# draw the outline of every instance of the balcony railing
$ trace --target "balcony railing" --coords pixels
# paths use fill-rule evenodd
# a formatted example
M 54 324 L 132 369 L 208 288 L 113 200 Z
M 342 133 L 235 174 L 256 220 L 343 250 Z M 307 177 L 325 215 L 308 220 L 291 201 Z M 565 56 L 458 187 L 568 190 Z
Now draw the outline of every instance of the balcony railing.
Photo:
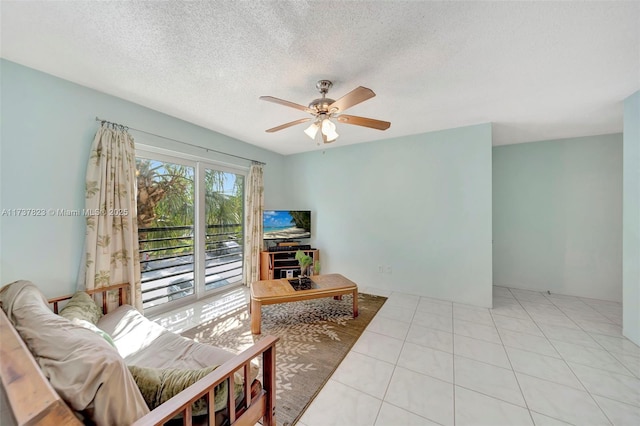
M 168 226 L 170 227 L 138 228 L 142 279 L 142 296 L 144 308 L 158 305 L 190 295 L 194 294 L 194 226 Z M 207 225 L 205 248 L 205 291 L 219 288 L 243 281 L 243 241 L 241 224 Z

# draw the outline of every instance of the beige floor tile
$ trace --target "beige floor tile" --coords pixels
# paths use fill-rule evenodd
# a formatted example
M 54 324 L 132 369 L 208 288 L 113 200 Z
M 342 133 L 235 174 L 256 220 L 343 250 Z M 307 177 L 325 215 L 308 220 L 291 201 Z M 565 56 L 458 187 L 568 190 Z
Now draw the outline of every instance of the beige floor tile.
M 443 425 L 454 425 L 453 385 L 449 383 L 399 367 L 395 370 L 385 397 L 384 401 L 427 419 Z M 416 389 L 421 390 L 416 393 Z
M 345 425 L 364 426 L 368 426 L 373 425 L 378 412 L 382 403 L 382 401 L 334 380 L 329 380 L 302 416 L 300 421 L 307 426 L 341 426 Z
M 608 420 L 602 411 L 587 392 L 578 390 L 570 387 L 553 383 L 548 381 L 517 373 L 518 380 L 530 410 L 570 423 L 578 425 L 608 425 Z
M 506 369 L 454 355 L 454 380 L 456 385 L 485 394 L 522 407 L 526 407 L 524 399 L 513 371 L 509 369 Z
M 393 364 L 363 355 L 356 352 L 350 352 L 341 363 L 332 376 L 332 379 L 343 384 L 382 400 L 385 393 L 395 367 Z
M 499 425 L 512 425 L 525 426 L 534 424 L 528 409 L 515 405 L 484 395 L 480 393 L 456 386 L 455 389 L 455 416 L 456 426 Z
M 376 420 L 375 426 L 435 426 L 439 424 L 425 418 L 385 402 L 384 401 Z
M 396 363 L 403 346 L 404 342 L 403 340 L 371 332 L 365 330 L 353 347 L 352 351 L 394 364 Z

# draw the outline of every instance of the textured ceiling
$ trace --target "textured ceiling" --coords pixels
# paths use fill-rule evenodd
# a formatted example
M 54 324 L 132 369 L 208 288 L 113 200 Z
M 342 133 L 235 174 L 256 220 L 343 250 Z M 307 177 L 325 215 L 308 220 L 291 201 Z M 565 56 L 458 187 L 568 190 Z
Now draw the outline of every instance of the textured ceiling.
M 335 82 L 329 96 L 336 99 L 360 85 L 373 89 L 378 96 L 348 110 L 350 114 L 392 121 L 391 129 L 382 131 L 337 123 L 340 137 L 333 147 L 492 121 L 494 145 L 617 132 L 622 131 L 622 100 L 640 88 L 640 2 L 539 2 L 261 1 L 163 2 L 69 1 L 65 2 L 1 1 L 1 57 L 131 101 L 276 152 L 286 154 L 321 149 L 303 133 L 303 124 L 270 135 L 263 130 L 306 116 L 305 112 L 258 100 L 260 95 L 269 95 L 305 105 L 318 96 L 314 83 L 321 78 Z

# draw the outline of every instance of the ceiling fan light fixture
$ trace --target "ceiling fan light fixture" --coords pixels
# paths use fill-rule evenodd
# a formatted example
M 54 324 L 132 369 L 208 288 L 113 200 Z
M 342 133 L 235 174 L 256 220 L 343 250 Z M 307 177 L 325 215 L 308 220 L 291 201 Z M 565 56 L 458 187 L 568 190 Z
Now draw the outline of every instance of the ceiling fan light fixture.
M 339 136 L 337 133 L 333 136 L 329 137 L 327 137 L 325 143 L 330 143 L 335 141 Z
M 319 132 L 324 143 L 334 142 L 340 135 L 336 132 L 336 124 L 329 119 L 332 117 L 343 123 L 386 131 L 392 123 L 364 117 L 345 115 L 344 111 L 375 96 L 374 92 L 370 89 L 360 86 L 338 99 L 334 100 L 326 96 L 333 83 L 328 80 L 319 80 L 315 86 L 322 96 L 314 100 L 306 106 L 270 96 L 261 96 L 260 99 L 303 111 L 311 114 L 313 118 L 305 118 L 289 122 L 266 130 L 266 132 L 271 133 L 282 130 L 301 123 L 313 122 L 303 131 L 314 141 Z
M 336 131 L 336 125 L 327 118 L 322 121 L 322 133 L 325 137 L 325 143 L 334 141 L 340 136 Z
M 316 122 L 314 122 L 306 129 L 304 131 L 312 140 L 315 139 L 315 138 L 320 127 Z
M 334 123 L 329 120 L 328 118 L 324 118 L 322 121 L 322 132 L 326 134 L 330 132 L 335 132 L 336 127 Z

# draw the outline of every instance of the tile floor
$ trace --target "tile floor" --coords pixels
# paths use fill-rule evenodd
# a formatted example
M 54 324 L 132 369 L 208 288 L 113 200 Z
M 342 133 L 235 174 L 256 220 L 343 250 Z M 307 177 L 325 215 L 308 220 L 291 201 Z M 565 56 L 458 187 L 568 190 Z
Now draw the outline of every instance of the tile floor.
M 498 287 L 494 287 L 492 310 L 406 294 L 365 288 L 364 292 L 387 296 L 388 300 L 302 417 L 297 426 L 358 425 L 563 425 L 640 425 L 640 348 L 621 336 L 622 307 L 619 303 Z M 218 314 L 228 306 L 246 302 L 246 290 L 238 289 L 222 298 L 211 299 L 156 317 L 156 321 L 178 333 Z

